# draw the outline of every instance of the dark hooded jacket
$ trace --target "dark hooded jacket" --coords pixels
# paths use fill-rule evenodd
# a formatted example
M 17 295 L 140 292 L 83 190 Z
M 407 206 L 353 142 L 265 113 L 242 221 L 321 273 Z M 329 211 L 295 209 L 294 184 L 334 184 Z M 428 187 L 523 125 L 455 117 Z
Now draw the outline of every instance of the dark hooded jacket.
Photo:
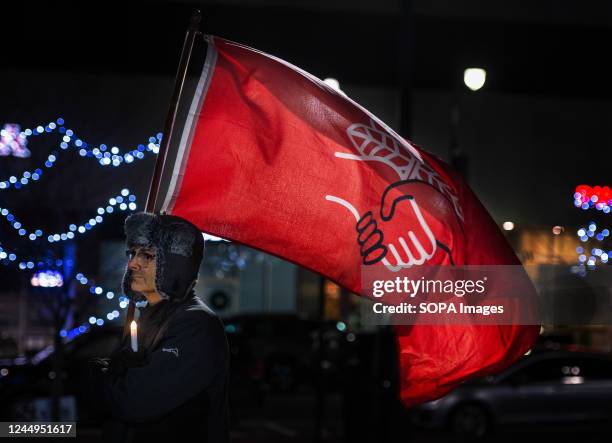
M 140 311 L 138 336 L 139 350 L 137 354 L 130 351 L 129 336 L 107 362 L 98 361 L 91 364 L 88 397 L 97 399 L 96 408 L 108 418 L 104 430 L 104 440 L 112 442 L 169 441 L 229 442 L 229 427 L 227 398 L 229 357 L 224 328 L 220 319 L 192 292 L 203 253 L 203 240 L 200 231 L 190 223 L 177 217 L 140 213 L 127 218 L 125 227 L 128 247 L 156 247 L 156 286 L 163 299 L 154 305 L 145 307 Z M 123 283 L 125 293 L 131 300 L 142 301 L 145 297 L 131 290 L 131 272 L 127 268 Z

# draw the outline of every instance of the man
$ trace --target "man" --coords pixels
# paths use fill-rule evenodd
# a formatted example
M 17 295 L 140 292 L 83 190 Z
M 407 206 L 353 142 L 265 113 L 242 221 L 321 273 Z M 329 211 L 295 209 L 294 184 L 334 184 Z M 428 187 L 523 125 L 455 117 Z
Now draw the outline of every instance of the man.
M 129 335 L 120 349 L 114 352 L 110 359 L 91 361 L 88 398 L 98 403 L 95 407 L 111 417 L 105 428 L 105 441 L 157 441 L 165 437 L 178 441 L 225 442 L 229 441 L 227 390 L 229 357 L 224 329 L 220 320 L 193 292 L 203 254 L 204 244 L 201 232 L 193 225 L 185 220 L 174 216 L 139 213 L 128 217 L 125 223 L 128 263 L 123 282 L 124 293 L 134 301 L 148 301 L 138 320 L 138 352 L 132 352 Z

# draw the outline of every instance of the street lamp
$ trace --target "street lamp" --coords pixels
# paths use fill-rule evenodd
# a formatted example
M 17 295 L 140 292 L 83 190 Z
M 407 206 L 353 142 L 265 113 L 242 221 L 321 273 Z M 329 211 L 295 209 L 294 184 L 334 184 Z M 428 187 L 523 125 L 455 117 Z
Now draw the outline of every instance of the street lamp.
M 486 81 L 486 70 L 479 68 L 467 68 L 464 72 L 464 83 L 469 89 L 473 91 L 477 91 L 483 87 Z
M 461 90 L 459 80 L 457 77 L 454 83 L 454 90 L 452 96 L 452 100 L 450 116 L 450 136 L 449 155 L 451 165 L 461 174 L 467 179 L 468 171 L 468 156 L 460 146 L 458 141 L 460 121 L 460 100 Z M 473 92 L 477 91 L 484 86 L 486 79 L 486 71 L 481 68 L 465 68 L 463 75 L 463 81 L 466 87 Z

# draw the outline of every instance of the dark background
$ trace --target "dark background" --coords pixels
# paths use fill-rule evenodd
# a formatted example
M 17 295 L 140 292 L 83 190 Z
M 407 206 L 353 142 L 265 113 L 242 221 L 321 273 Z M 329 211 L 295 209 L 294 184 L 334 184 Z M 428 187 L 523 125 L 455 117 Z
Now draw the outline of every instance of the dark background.
M 68 127 L 91 145 L 105 144 L 130 149 L 162 131 L 189 16 L 195 7 L 203 10 L 202 30 L 269 52 L 322 78 L 335 77 L 346 93 L 423 148 L 459 166 L 498 224 L 511 219 L 518 228 L 529 230 L 564 226 L 570 237 L 588 218 L 606 226 L 609 218 L 597 213 L 588 215 L 573 207 L 573 194 L 576 184 L 610 185 L 612 99 L 610 58 L 612 3 L 605 1 L 444 1 L 440 0 L 316 1 L 233 0 L 226 2 L 61 2 L 57 3 L 5 2 L 2 7 L 0 71 L 0 124 L 13 123 L 32 128 L 62 117 Z M 393 341 L 384 330 L 360 334 L 359 347 L 328 355 L 330 362 L 357 359 L 359 363 L 325 379 L 310 373 L 307 391 L 274 392 L 268 379 L 263 389 L 243 381 L 256 379 L 251 360 L 235 381 L 237 396 L 234 403 L 234 441 L 330 441 L 358 439 L 448 441 L 445 434 L 423 434 L 409 426 L 391 391 L 380 389 L 381 383 L 393 379 L 393 366 L 376 362 L 393 362 Z M 75 220 L 87 220 L 96 209 L 126 186 L 135 194 L 142 209 L 154 163 L 154 156 L 117 168 L 103 166 L 70 150 L 58 153 L 57 165 L 45 170 L 43 179 L 20 190 L 0 191 L 0 206 L 9 208 L 27 225 L 58 233 Z M 79 271 L 96 277 L 101 263 L 100 243 L 121 240 L 124 214 L 104 216 L 108 222 L 76 241 Z M 0 157 L 0 180 L 41 165 L 60 141 L 57 133 L 30 139 L 31 159 Z M 292 336 L 283 346 L 301 348 L 311 370 L 322 357 L 312 351 L 322 331 L 331 330 L 330 339 L 346 340 L 330 319 Z M 37 247 L 19 238 L 5 220 L 0 219 L 0 246 L 30 257 L 37 255 Z M 6 299 L 29 286 L 15 267 L 0 266 L 0 296 Z M 487 69 L 487 81 L 483 89 L 473 94 L 461 83 L 464 68 L 479 67 Z M 317 316 L 317 278 L 299 269 L 297 291 L 316 294 L 309 302 Z M 555 439 L 587 439 L 584 428 L 565 435 L 555 427 L 539 434 L 528 431 L 527 437 L 555 435 Z M 566 331 L 571 346 L 584 331 Z M 261 315 L 254 320 L 262 324 L 284 324 Z M 274 343 L 280 334 L 263 334 L 263 343 Z M 453 106 L 460 114 L 458 126 L 450 124 Z M 292 313 L 303 317 L 305 301 Z M 50 247 L 58 257 L 64 251 Z
M 84 139 L 96 143 L 136 144 L 162 129 L 187 20 L 194 6 L 203 9 L 203 30 L 270 52 L 322 78 L 330 76 L 339 79 L 344 90 L 424 149 L 448 159 L 450 140 L 450 110 L 453 99 L 460 105 L 461 116 L 457 139 L 460 150 L 468 157 L 468 178 L 496 219 L 532 224 L 576 224 L 579 214 L 568 204 L 576 184 L 604 184 L 609 176 L 605 154 L 610 143 L 610 66 L 605 62 L 610 36 L 610 5 L 604 2 L 590 2 L 588 7 L 577 2 L 497 2 L 496 6 L 481 2 L 386 2 L 221 2 L 194 4 L 185 2 L 93 3 L 56 4 L 10 3 L 4 7 L 2 74 L 2 112 L 5 121 L 32 125 L 61 116 Z M 471 66 L 487 68 L 487 85 L 475 95 L 462 86 L 463 68 Z M 101 174 L 98 184 L 104 184 L 109 175 L 94 162 L 82 161 L 87 174 Z M 148 166 L 129 171 L 136 184 L 145 183 Z M 24 163 L 5 161 L 1 170 L 9 172 L 12 163 Z M 80 205 L 87 195 L 74 195 Z

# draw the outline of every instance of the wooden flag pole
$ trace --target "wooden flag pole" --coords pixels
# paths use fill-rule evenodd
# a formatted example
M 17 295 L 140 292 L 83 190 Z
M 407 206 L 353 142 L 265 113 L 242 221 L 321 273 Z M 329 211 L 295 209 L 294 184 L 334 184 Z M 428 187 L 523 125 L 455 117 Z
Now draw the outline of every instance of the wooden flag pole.
M 192 14 L 186 35 L 175 80 L 174 89 L 169 108 L 164 125 L 163 134 L 148 194 L 145 212 L 153 212 L 155 208 L 155 203 L 158 195 L 169 144 L 172 140 L 178 105 L 182 92 L 186 77 L 192 51 L 196 36 L 199 32 L 199 28 L 201 21 L 201 14 L 200 10 L 195 10 Z M 123 333 L 124 340 L 130 333 L 130 325 L 134 317 L 135 307 L 135 303 L 130 301 L 124 326 Z

